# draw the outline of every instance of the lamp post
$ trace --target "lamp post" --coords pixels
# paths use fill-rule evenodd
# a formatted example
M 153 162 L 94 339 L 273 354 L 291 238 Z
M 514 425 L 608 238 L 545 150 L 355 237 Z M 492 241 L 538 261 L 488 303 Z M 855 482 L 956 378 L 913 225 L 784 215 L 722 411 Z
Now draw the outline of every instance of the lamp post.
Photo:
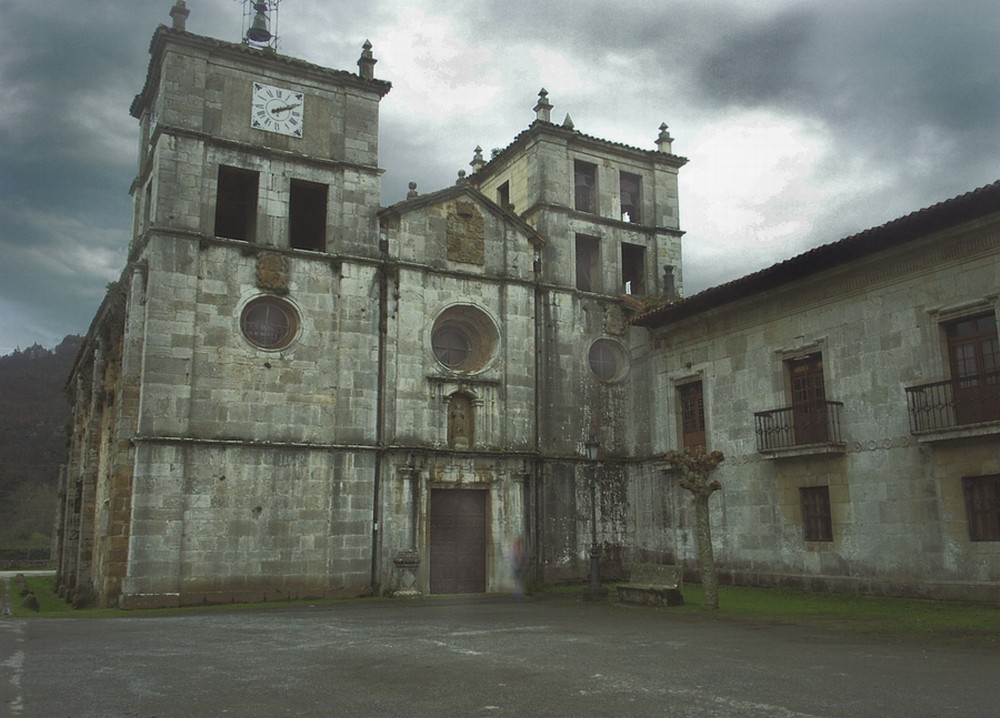
M 591 537 L 590 562 L 590 583 L 584 592 L 584 599 L 588 601 L 602 601 L 606 599 L 608 591 L 601 585 L 600 570 L 600 554 L 597 542 L 596 497 L 596 481 L 597 467 L 596 463 L 600 444 L 596 438 L 590 437 L 585 444 L 587 457 L 591 470 L 590 492 L 591 514 Z

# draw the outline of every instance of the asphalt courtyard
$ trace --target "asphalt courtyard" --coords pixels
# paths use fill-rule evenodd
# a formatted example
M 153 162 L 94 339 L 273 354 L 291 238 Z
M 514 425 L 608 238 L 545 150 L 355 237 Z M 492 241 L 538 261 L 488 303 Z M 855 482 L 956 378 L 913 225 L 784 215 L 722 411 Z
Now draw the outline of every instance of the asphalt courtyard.
M 995 651 L 925 645 L 903 639 L 886 644 L 855 635 L 806 631 L 788 626 L 753 626 L 658 608 L 583 603 L 573 598 L 514 600 L 494 597 L 473 599 L 359 600 L 326 605 L 114 618 L 0 619 L 0 715 L 35 718 L 163 718 L 199 716 L 781 716 L 921 717 L 928 716 L 997 716 L 1000 704 L 1000 655 Z

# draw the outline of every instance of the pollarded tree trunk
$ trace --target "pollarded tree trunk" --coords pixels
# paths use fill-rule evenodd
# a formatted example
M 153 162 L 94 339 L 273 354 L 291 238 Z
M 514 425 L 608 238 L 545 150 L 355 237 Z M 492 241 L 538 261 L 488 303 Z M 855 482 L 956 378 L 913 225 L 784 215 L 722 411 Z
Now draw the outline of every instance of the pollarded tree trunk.
M 701 576 L 703 591 L 702 609 L 711 610 L 718 608 L 718 581 L 711 536 L 709 500 L 713 493 L 721 489 L 721 484 L 717 481 L 709 481 L 709 475 L 724 459 L 724 455 L 716 450 L 708 454 L 703 447 L 690 447 L 681 452 L 671 451 L 666 454 L 666 461 L 672 468 L 681 472 L 680 486 L 692 493 L 695 509 L 699 571 Z
M 699 492 L 694 494 L 698 558 L 703 594 L 701 607 L 705 610 L 718 609 L 718 585 L 717 574 L 712 543 L 709 504 L 710 493 Z

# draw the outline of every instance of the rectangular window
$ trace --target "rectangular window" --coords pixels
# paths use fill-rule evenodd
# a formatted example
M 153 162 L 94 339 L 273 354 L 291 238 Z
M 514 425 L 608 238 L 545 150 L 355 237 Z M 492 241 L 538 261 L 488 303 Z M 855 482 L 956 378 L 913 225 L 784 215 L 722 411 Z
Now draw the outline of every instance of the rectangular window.
M 995 314 L 990 313 L 945 324 L 952 380 L 956 380 L 952 386 L 955 415 L 958 424 L 967 424 L 1000 419 L 1000 345 L 998 341 Z
M 592 213 L 597 213 L 597 166 L 581 161 L 574 161 L 575 210 Z
M 682 444 L 685 448 L 706 445 L 703 393 L 701 381 L 681 385 L 677 388 L 680 408 L 682 431 Z
M 967 516 L 969 536 L 971 541 L 1000 541 L 1000 474 L 991 476 L 971 477 L 963 477 L 963 487 Z
M 576 288 L 585 291 L 594 292 L 599 290 L 599 242 L 598 238 L 581 235 L 576 235 Z
M 621 171 L 619 175 L 620 185 L 620 195 L 621 217 L 622 221 L 634 223 L 640 223 L 640 200 L 641 178 L 637 175 Z
M 645 247 L 622 242 L 621 248 L 621 260 L 622 282 L 625 294 L 634 295 L 640 295 L 645 294 L 644 278 L 645 272 Z
M 833 537 L 829 493 L 827 485 L 817 487 L 800 487 L 800 495 L 805 541 L 832 541 Z
M 218 173 L 218 183 L 216 201 L 215 226 L 215 236 L 246 241 L 253 241 L 255 237 L 259 173 L 255 171 L 246 170 L 220 165 Z
M 321 252 L 326 250 L 327 202 L 328 189 L 327 185 L 297 180 L 292 180 L 290 184 L 289 217 L 290 247 Z
M 801 445 L 829 442 L 829 424 L 824 382 L 822 355 L 817 353 L 799 359 L 791 360 L 787 363 L 790 378 L 792 401 L 792 416 L 794 429 L 795 445 Z
M 510 206 L 510 198 L 509 181 L 504 183 L 497 188 L 497 202 L 502 209 L 512 209 Z

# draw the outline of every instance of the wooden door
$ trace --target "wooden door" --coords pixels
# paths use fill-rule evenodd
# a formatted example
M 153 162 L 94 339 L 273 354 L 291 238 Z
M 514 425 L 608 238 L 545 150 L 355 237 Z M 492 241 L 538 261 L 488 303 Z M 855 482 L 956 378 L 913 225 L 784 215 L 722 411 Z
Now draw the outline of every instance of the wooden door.
M 953 384 L 953 398 L 956 423 L 967 424 L 1000 419 L 1000 348 L 998 344 L 995 314 L 989 314 L 948 324 L 947 332 L 952 378 L 957 381 Z
M 793 405 L 792 410 L 794 427 L 795 445 L 801 445 L 827 442 L 829 439 L 827 409 L 825 397 L 822 357 L 819 353 L 800 359 L 789 361 Z
M 681 408 L 682 438 L 682 446 L 687 447 L 699 446 L 706 447 L 706 442 L 704 412 L 704 405 L 702 383 L 699 381 L 681 385 L 678 389 Z
M 430 542 L 430 593 L 435 594 L 466 593 L 481 593 L 486 591 L 486 521 L 487 491 L 462 489 L 433 489 L 431 493 Z

